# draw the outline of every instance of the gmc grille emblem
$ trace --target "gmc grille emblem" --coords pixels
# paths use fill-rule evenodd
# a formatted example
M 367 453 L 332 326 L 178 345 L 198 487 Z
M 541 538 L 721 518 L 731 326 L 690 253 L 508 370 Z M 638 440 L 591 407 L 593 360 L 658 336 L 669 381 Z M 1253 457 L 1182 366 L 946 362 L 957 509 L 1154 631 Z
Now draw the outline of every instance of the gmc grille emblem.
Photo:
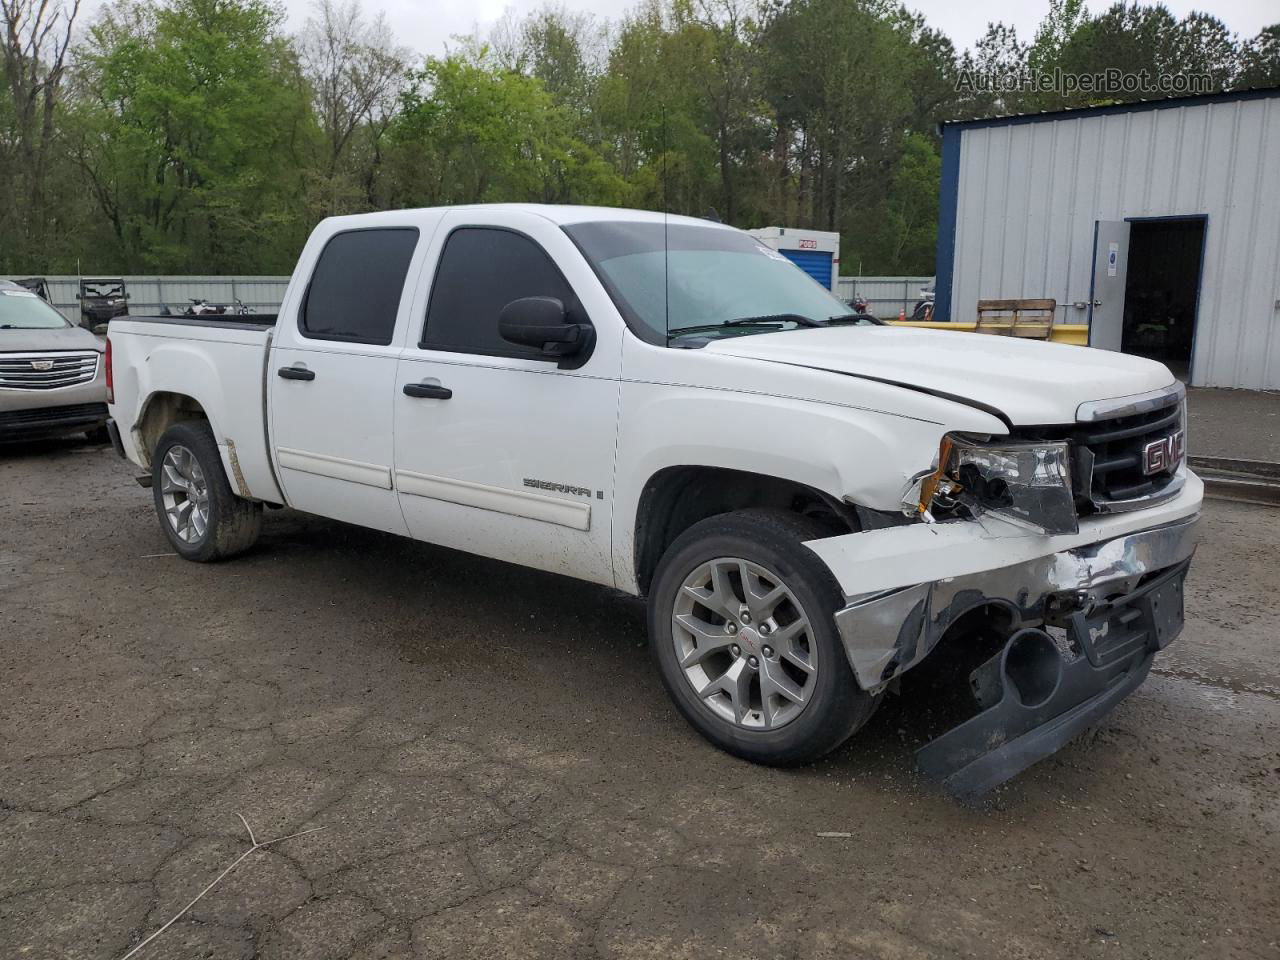
M 1143 447 L 1143 473 L 1149 475 L 1174 471 L 1182 461 L 1184 453 L 1184 432 L 1179 430 L 1169 436 L 1150 442 Z

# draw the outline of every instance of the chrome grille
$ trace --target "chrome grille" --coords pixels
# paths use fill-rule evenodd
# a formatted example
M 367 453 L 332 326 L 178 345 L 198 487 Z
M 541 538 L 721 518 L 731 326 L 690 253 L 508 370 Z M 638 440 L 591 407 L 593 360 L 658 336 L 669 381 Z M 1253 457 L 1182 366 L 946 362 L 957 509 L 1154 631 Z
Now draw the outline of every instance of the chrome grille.
M 1185 389 L 1178 383 L 1171 387 L 1138 396 L 1082 404 L 1075 424 L 1016 428 L 1010 436 L 1025 441 L 1069 441 L 1072 453 L 1072 483 L 1079 516 L 1137 510 L 1177 494 L 1186 480 L 1181 468 L 1185 462 Z
M 50 390 L 93 381 L 97 374 L 99 354 L 93 351 L 60 352 L 18 353 L 0 354 L 0 388 L 30 390 Z
M 1090 494 L 1094 503 L 1099 507 L 1157 496 L 1173 483 L 1184 454 L 1183 413 L 1179 405 L 1090 424 L 1077 435 L 1077 440 L 1091 459 Z M 1144 461 L 1148 445 L 1176 438 L 1176 457 L 1171 456 L 1149 473 L 1150 465 Z

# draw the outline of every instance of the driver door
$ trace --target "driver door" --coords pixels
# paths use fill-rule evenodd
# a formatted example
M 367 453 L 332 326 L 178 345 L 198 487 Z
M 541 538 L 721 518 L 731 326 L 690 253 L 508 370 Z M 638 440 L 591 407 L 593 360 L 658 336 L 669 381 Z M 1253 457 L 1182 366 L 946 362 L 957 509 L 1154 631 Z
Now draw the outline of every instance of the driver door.
M 536 214 L 516 213 L 478 217 L 475 211 L 456 211 L 446 216 L 427 262 L 436 264 L 427 307 L 399 361 L 393 399 L 395 431 L 395 486 L 412 537 L 601 583 L 612 584 L 611 524 L 614 456 L 619 390 L 619 330 L 600 326 L 593 351 L 575 369 L 560 365 L 537 349 L 505 342 L 498 334 L 498 314 L 509 301 L 534 295 L 560 298 L 574 319 L 590 322 L 590 304 L 606 296 L 578 251 L 554 223 Z

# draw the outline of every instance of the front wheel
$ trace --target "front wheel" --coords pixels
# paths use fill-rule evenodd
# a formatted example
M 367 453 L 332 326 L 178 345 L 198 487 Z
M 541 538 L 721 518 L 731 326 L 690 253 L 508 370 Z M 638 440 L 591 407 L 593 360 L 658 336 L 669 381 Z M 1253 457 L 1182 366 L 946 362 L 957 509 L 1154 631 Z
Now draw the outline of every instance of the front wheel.
M 858 687 L 835 628 L 833 617 L 842 597 L 827 567 L 802 543 L 830 534 L 809 519 L 784 511 L 749 510 L 712 517 L 695 525 L 679 537 L 664 554 L 656 573 L 649 606 L 650 644 L 665 686 L 685 718 L 716 746 L 744 758 L 773 766 L 812 762 L 839 746 L 873 714 L 878 700 Z
M 155 506 L 162 528 L 176 552 L 183 558 L 197 562 L 210 562 L 230 557 L 252 546 L 260 533 L 262 504 L 237 497 L 232 491 L 224 470 L 213 433 L 207 421 L 198 420 L 175 423 L 162 436 L 152 458 L 152 487 Z

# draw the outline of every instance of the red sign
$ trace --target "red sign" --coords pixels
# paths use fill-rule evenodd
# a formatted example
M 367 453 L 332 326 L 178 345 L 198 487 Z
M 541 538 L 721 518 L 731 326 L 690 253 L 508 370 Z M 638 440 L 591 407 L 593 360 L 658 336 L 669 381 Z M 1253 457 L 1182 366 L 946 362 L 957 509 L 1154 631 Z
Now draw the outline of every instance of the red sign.
M 817 249 L 817 239 L 799 239 L 799 249 Z

